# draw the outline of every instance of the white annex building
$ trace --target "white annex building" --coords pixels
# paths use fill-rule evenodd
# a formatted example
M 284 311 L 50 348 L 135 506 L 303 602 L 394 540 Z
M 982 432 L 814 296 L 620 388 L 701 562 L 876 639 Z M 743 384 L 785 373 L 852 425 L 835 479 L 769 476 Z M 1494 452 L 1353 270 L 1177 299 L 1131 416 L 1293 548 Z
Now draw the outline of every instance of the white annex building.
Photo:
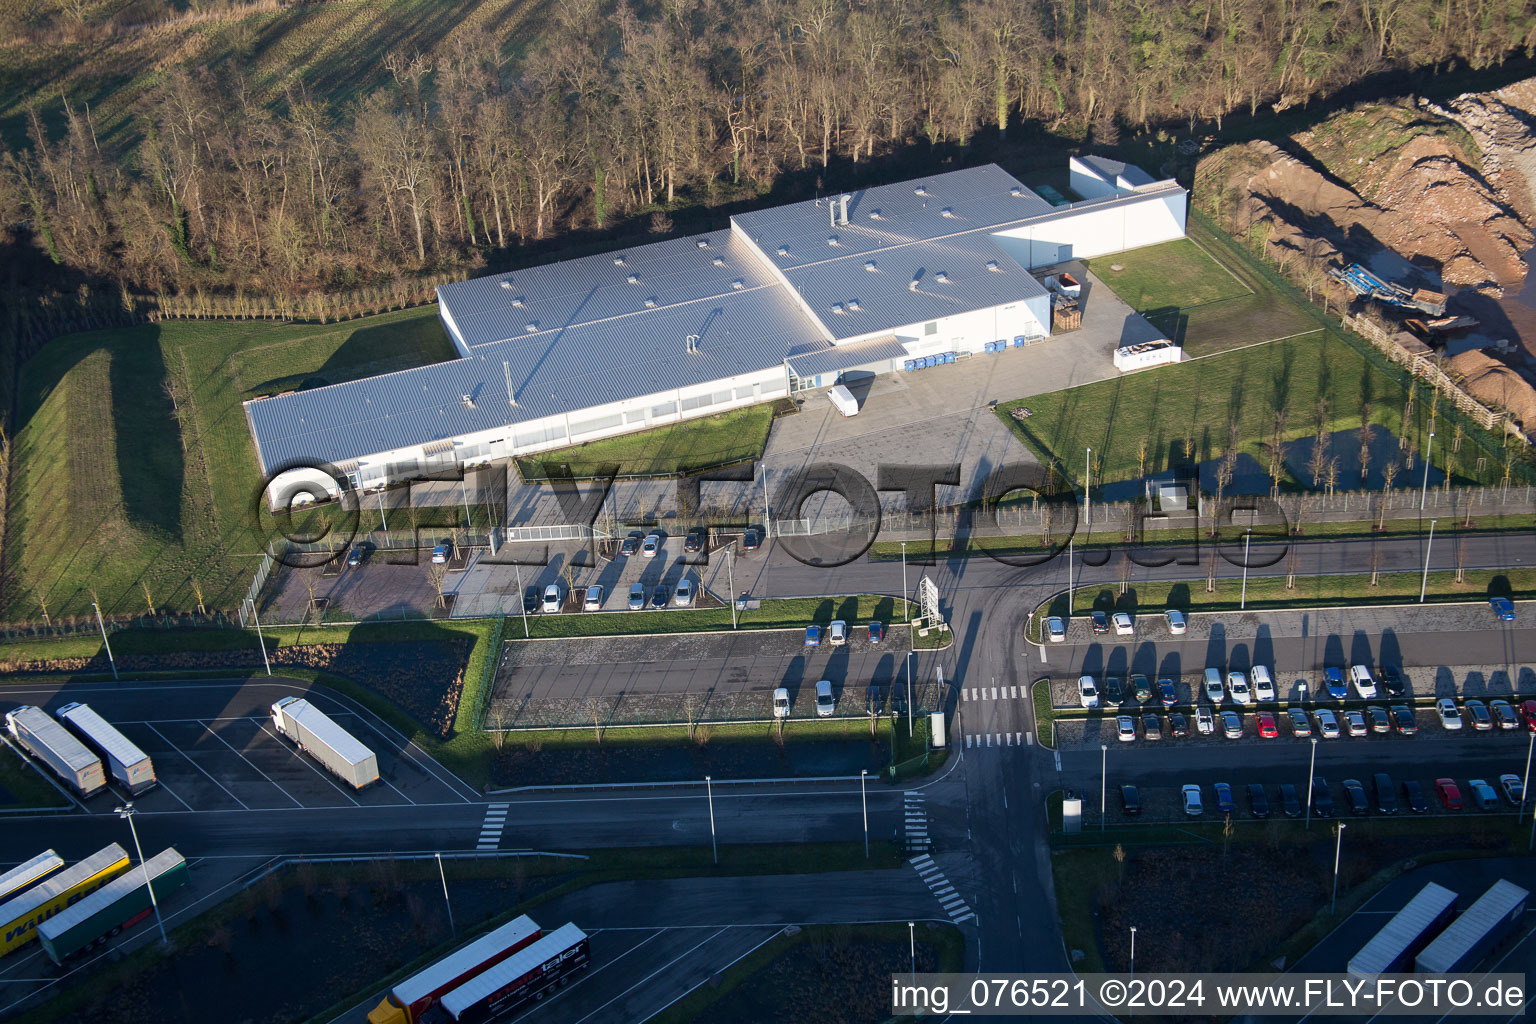
M 294 466 L 330 465 L 364 490 L 423 474 L 545 450 L 736 408 L 832 384 L 846 371 L 892 372 L 981 352 L 991 344 L 1020 345 L 1050 334 L 1050 294 L 1031 271 L 1076 258 L 1089 258 L 1184 236 L 1188 193 L 1173 180 L 1155 181 L 1135 167 L 1091 156 L 1071 160 L 1071 184 L 1085 200 L 1055 207 L 993 164 L 735 216 L 726 229 L 439 287 L 440 314 L 461 359 L 245 403 L 262 470 L 269 476 Z

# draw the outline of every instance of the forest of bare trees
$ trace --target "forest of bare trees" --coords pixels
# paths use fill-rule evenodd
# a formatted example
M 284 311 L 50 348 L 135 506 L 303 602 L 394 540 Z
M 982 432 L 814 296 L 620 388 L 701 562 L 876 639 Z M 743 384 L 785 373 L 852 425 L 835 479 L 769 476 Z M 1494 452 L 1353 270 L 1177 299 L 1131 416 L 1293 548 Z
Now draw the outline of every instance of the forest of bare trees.
M 1455 62 L 1486 66 L 1536 46 L 1536 21 L 1527 5 L 1491 0 L 819 0 L 553 0 L 535 44 L 511 62 L 489 36 L 460 32 L 428 58 L 403 47 L 386 60 L 390 84 L 338 110 L 323 97 L 293 92 L 276 108 L 249 100 L 242 78 L 187 69 L 168 74 L 138 118 L 132 142 L 117 151 L 100 144 L 89 111 L 61 96 L 39 97 L 28 144 L 0 155 L 0 223 L 17 226 L 56 263 L 145 292 L 214 291 L 289 295 L 359 286 L 385 277 L 475 268 L 496 251 L 579 227 L 598 227 L 679 200 L 697 201 L 766 190 L 781 172 L 862 161 L 914 140 L 958 144 L 1027 119 L 1087 126 L 1100 140 L 1153 123 L 1196 125 L 1265 104 L 1293 105 L 1379 71 Z

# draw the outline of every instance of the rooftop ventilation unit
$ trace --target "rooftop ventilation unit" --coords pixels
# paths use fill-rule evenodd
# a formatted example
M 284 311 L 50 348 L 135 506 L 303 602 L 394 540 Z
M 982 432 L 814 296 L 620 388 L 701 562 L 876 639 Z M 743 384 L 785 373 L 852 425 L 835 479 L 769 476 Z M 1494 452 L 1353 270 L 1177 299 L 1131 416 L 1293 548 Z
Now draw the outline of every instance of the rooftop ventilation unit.
M 1015 186 L 1010 189 L 1010 195 L 1014 197 L 1023 197 L 1023 190 L 1019 187 Z
M 861 308 L 861 303 L 857 300 L 849 300 L 847 303 L 847 309 L 851 311 L 859 311 Z
M 725 262 L 723 259 L 724 258 L 716 257 L 712 260 L 713 266 L 723 266 Z
M 873 260 L 869 260 L 864 262 L 864 269 L 867 271 L 872 273 L 877 271 L 877 263 Z
M 522 308 L 524 305 L 524 299 L 521 297 L 514 297 L 511 301 L 511 305 L 516 308 Z
M 637 275 L 631 274 L 626 277 L 627 283 L 633 284 L 638 283 L 639 279 Z
M 461 403 L 466 407 L 471 409 L 475 409 L 475 404 L 471 395 L 467 394 L 464 394 L 460 396 Z
M 696 243 L 698 248 L 704 249 L 709 247 L 709 243 L 706 239 L 701 239 Z
M 914 194 L 920 196 L 926 196 L 928 193 L 926 187 L 920 185 L 914 189 Z
M 835 234 L 828 236 L 827 243 L 829 246 L 836 247 L 840 245 L 840 236 Z
M 653 297 L 649 297 L 644 300 L 644 305 L 648 308 L 654 308 L 657 304 L 657 299 Z
M 776 254 L 781 257 L 789 255 L 789 251 L 785 246 L 781 246 L 776 249 Z
M 868 215 L 871 220 L 882 220 L 882 214 L 880 209 L 876 208 L 870 211 Z
M 944 272 L 939 272 L 935 274 L 935 279 L 937 283 L 949 283 L 949 276 Z
M 525 330 L 530 333 L 538 332 L 539 328 L 538 321 L 533 321 L 526 324 Z
M 510 289 L 514 286 L 510 277 L 505 279 L 500 282 L 500 286 L 505 289 Z
M 835 314 L 844 314 L 845 312 L 844 307 L 842 303 L 833 303 L 830 310 Z
M 944 207 L 941 211 L 941 216 L 950 219 L 954 219 L 956 215 L 954 213 L 951 207 Z
M 738 278 L 732 281 L 732 286 L 733 290 L 742 290 L 744 287 L 744 281 Z
M 840 198 L 840 223 L 844 225 L 848 225 L 848 207 L 852 196 L 848 194 L 843 194 Z
M 916 292 L 919 286 L 919 282 L 915 279 L 910 281 L 908 287 L 909 291 Z
M 1001 269 L 997 261 L 987 261 L 986 266 L 986 270 L 993 272 L 1001 272 Z
M 685 340 L 685 350 L 690 354 L 698 354 L 698 343 L 700 339 L 698 335 L 688 335 Z
M 621 255 L 614 258 L 613 261 L 614 265 L 619 266 L 624 266 L 626 261 L 624 256 Z

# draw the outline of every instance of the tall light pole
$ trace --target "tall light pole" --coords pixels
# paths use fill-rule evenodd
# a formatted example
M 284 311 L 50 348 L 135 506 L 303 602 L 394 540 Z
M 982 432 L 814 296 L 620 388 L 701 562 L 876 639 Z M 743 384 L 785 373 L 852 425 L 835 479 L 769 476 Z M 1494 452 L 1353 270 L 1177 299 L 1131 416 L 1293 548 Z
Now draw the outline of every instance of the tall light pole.
M 456 939 L 456 928 L 453 917 L 442 859 L 440 852 L 437 852 L 436 857 L 440 873 L 440 878 L 445 900 L 445 905 L 450 924 L 451 936 Z
M 148 890 L 162 942 L 168 942 L 162 919 L 158 907 L 158 903 L 150 880 L 133 820 L 135 810 L 132 802 L 128 801 L 115 809 L 119 817 L 126 819 L 129 825 L 144 878 L 145 885 Z
M 1307 788 L 1307 798 L 1305 827 L 1310 830 L 1310 819 L 1312 806 L 1313 788 L 1315 777 L 1315 760 L 1318 741 L 1317 737 L 1313 736 L 1310 741 L 1311 745 L 1311 755 L 1309 767 L 1309 774 Z
M 909 740 L 913 735 L 913 712 L 914 712 L 912 700 L 912 672 L 911 663 L 915 653 L 909 648 L 907 663 L 908 712 L 909 724 Z
M 1524 804 L 1526 800 L 1526 792 L 1528 788 L 1532 761 L 1532 752 L 1536 747 L 1536 731 L 1529 733 L 1530 739 L 1528 746 L 1527 759 L 1522 784 L 1522 796 L 1518 814 L 1523 814 Z M 1517 814 L 1517 823 L 1520 818 Z
M 1130 941 L 1131 945 L 1130 954 L 1130 973 L 1132 977 L 1134 976 L 1135 960 L 1135 939 L 1137 930 L 1136 926 L 1130 926 Z M 1128 1008 L 1128 1018 L 1133 1016 L 1133 1008 Z
M 1434 432 L 1430 432 L 1425 446 L 1423 482 L 1421 488 L 1421 502 L 1420 511 L 1422 512 L 1425 508 L 1427 493 L 1427 478 L 1430 466 L 1430 455 L 1432 452 L 1432 443 L 1435 436 Z
M 1330 912 L 1332 916 L 1336 911 L 1336 901 L 1342 839 L 1342 834 L 1346 826 L 1344 822 L 1338 822 L 1336 832 L 1336 851 L 1334 868 L 1333 889 Z
M 713 813 L 712 790 L 712 783 L 711 776 L 705 775 L 709 811 L 713 859 L 716 866 L 718 866 L 718 850 L 716 836 L 715 818 Z
M 1073 585 L 1072 578 L 1074 554 L 1073 537 L 1069 536 L 1068 583 L 1067 593 L 1068 601 L 1066 612 L 1066 617 L 1069 625 L 1074 606 L 1074 600 Z
M 1249 558 L 1249 553 L 1251 541 L 1251 533 L 1252 527 L 1250 526 L 1245 535 L 1245 551 L 1243 569 L 1242 592 L 1240 603 L 1240 610 L 1245 610 L 1246 602 L 1246 585 L 1248 576 Z
M 104 627 L 104 622 L 97 602 L 93 601 L 92 604 L 96 614 L 103 639 L 104 645 L 115 682 L 119 680 L 118 672 L 115 666 L 115 660 L 112 654 L 107 634 Z M 270 675 L 270 668 L 267 673 Z
M 525 630 L 525 639 L 529 638 L 530 635 L 528 622 L 526 597 L 523 591 L 523 587 L 521 582 L 520 569 L 520 565 L 514 564 L 515 573 L 517 582 L 518 596 L 522 611 L 522 619 Z
M 906 540 L 901 541 L 903 589 L 903 599 L 904 619 L 907 623 L 911 622 L 908 603 L 907 575 L 905 554 Z
M 869 844 L 869 831 L 867 809 L 867 799 L 865 786 L 867 775 L 867 769 L 861 769 L 861 801 L 863 809 L 863 815 L 864 833 L 866 852 L 866 858 L 868 859 L 870 855 Z M 1531 735 L 1536 736 L 1536 732 Z
M 1424 603 L 1427 589 L 1427 575 L 1429 570 L 1430 554 L 1432 547 L 1434 530 L 1437 520 L 1432 519 L 1425 557 L 1421 587 L 1420 603 Z
M 732 624 L 733 630 L 737 628 L 737 604 L 733 578 L 733 557 L 735 542 L 734 538 L 728 545 L 726 550 L 727 558 L 728 584 L 728 593 L 732 615 Z
M 258 634 L 258 643 L 262 651 L 266 675 L 270 677 L 272 675 L 269 657 L 265 647 L 263 634 L 260 625 L 255 599 L 247 599 L 251 609 L 252 619 Z
M 1085 523 L 1091 527 L 1091 447 L 1087 447 L 1085 455 Z
M 914 923 L 909 921 L 909 938 L 911 961 L 911 971 L 913 980 L 915 981 L 915 938 Z
M 1101 831 L 1105 830 L 1107 791 L 1107 745 L 1101 743 Z

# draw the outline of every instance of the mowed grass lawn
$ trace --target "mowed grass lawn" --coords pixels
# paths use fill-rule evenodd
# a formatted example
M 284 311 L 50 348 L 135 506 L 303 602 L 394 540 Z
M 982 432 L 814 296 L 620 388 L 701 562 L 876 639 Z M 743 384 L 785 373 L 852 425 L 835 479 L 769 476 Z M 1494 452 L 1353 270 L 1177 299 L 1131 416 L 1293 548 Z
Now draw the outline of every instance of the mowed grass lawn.
M 74 335 L 52 342 L 21 369 L 6 551 L 4 616 L 11 621 L 41 619 L 44 601 L 52 617 L 89 614 L 93 590 L 106 614 L 143 613 L 151 599 L 157 610 L 195 610 L 197 583 L 209 610 L 234 608 L 265 545 L 256 517 L 260 476 L 241 402 L 301 386 L 334 383 L 451 358 L 453 350 L 432 306 L 333 325 L 173 323 Z
M 1322 332 L 1184 362 L 1000 405 L 997 413 L 1038 453 L 1057 457 L 1079 487 L 1085 449 L 1092 447 L 1097 465 L 1096 483 L 1138 478 L 1140 441 L 1147 440 L 1146 473 L 1159 473 L 1182 458 L 1185 435 L 1193 440 L 1197 459 L 1219 458 L 1226 441 L 1229 420 L 1237 424 L 1238 450 L 1268 465 L 1261 446 L 1270 437 L 1277 409 L 1288 408 L 1286 440 L 1312 436 L 1316 432 L 1319 397 L 1326 399 L 1326 427 L 1329 431 L 1359 428 L 1362 400 L 1371 400 L 1374 424 L 1398 434 L 1404 400 L 1403 387 L 1342 340 Z M 1021 424 L 1009 412 L 1021 404 L 1032 410 L 1032 416 Z
M 1254 293 L 1251 289 L 1216 261 L 1196 241 L 1186 238 L 1087 260 L 1088 268 L 1120 298 L 1139 312 L 1187 308 Z

